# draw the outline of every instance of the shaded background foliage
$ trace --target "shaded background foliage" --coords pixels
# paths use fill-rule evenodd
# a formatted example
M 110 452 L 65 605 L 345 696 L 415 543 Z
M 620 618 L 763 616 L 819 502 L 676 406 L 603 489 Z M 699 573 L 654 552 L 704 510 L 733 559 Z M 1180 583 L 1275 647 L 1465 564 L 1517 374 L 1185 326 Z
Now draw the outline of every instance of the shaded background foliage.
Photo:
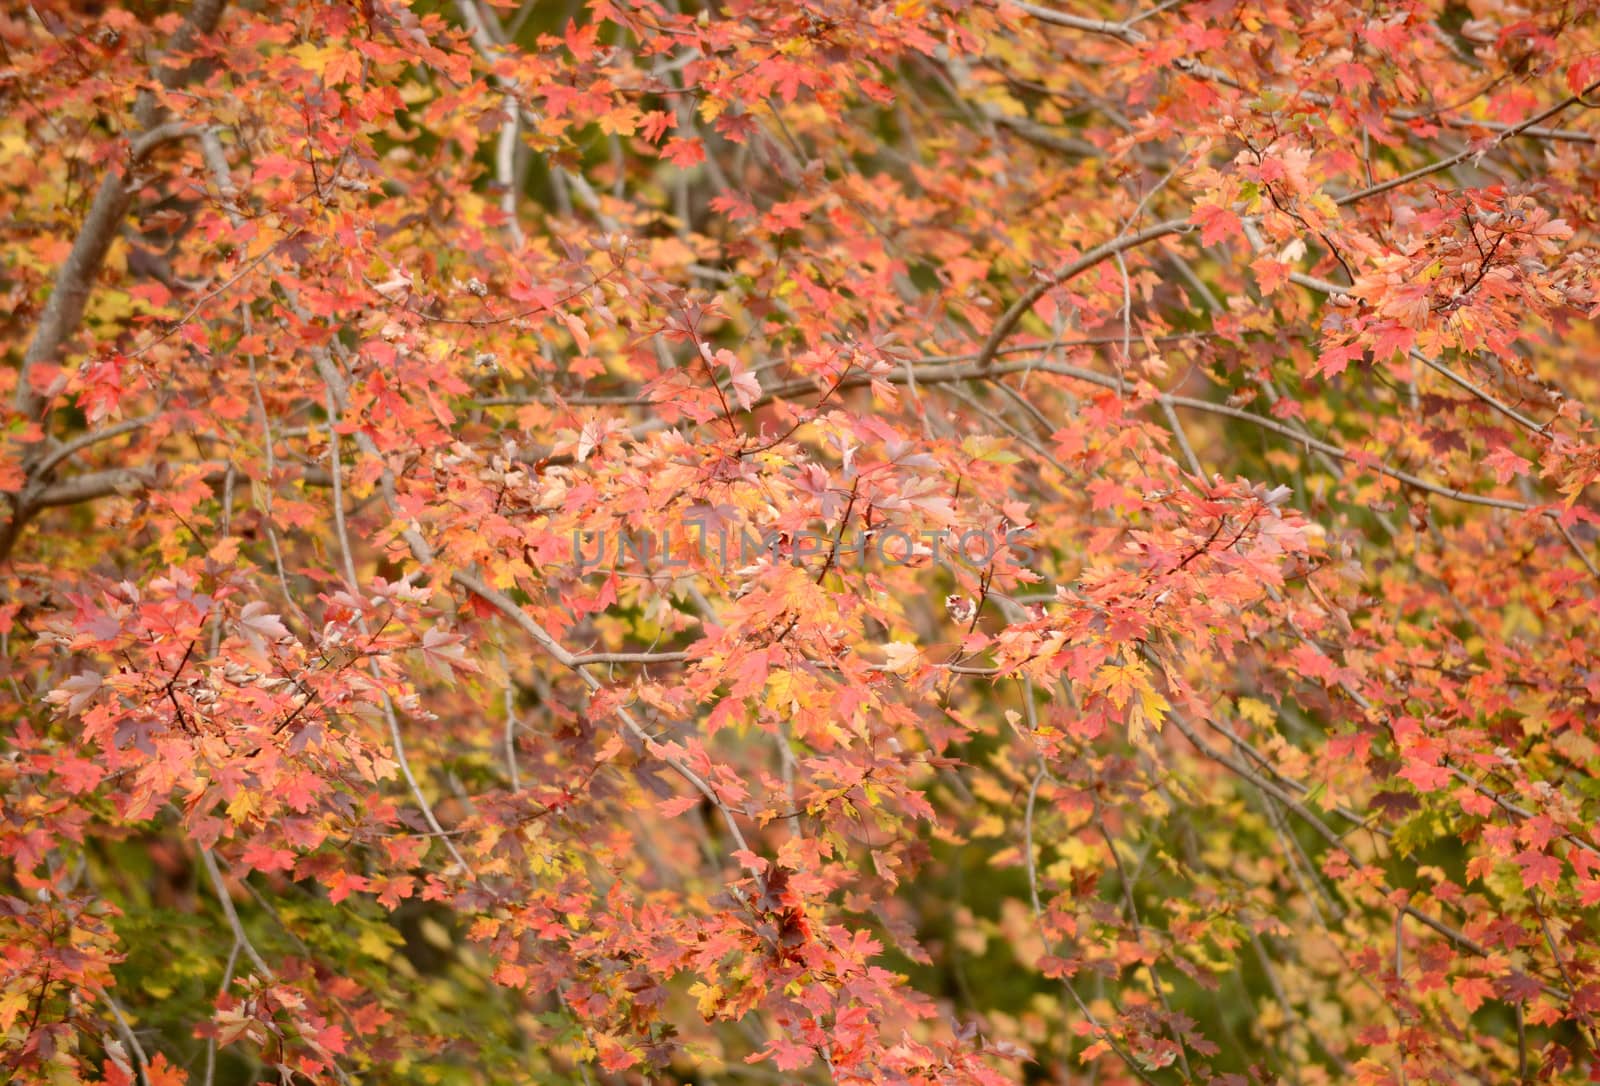
M 0 1067 L 21 1082 L 1491 1083 L 1590 1079 L 1596 1056 L 1596 560 L 1596 211 L 1600 41 L 1594 4 L 1204 2 L 1085 8 L 979 0 L 264 4 L 37 4 L 0 11 L 0 350 L 0 587 L 0 718 Z

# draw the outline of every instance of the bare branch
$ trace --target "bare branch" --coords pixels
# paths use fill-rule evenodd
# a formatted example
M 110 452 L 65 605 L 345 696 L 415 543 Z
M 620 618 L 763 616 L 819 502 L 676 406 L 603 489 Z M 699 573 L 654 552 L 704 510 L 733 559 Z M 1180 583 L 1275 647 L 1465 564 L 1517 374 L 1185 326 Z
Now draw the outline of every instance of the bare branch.
M 1423 167 L 1346 195 L 1335 201 L 1338 206 L 1344 207 L 1383 193 L 1482 155 L 1502 143 L 1535 127 L 1575 105 L 1581 104 L 1586 95 L 1600 87 L 1600 82 L 1594 82 L 1577 94 L 1570 96 L 1516 124 L 1505 129 L 1485 145 L 1468 147 L 1455 154 Z
M 976 364 L 979 369 L 988 369 L 1005 339 L 1036 302 L 1051 290 L 1081 273 L 1127 250 L 1167 236 L 1189 232 L 1193 228 L 1187 219 L 1172 219 L 1131 234 L 1123 234 L 1090 250 L 1038 282 L 1014 302 L 997 321 L 978 353 Z
M 1124 24 L 1073 15 L 1019 0 L 1010 0 L 1012 6 L 1041 21 L 1089 33 L 1112 37 L 1129 44 L 1138 44 L 1147 40 L 1143 33 Z

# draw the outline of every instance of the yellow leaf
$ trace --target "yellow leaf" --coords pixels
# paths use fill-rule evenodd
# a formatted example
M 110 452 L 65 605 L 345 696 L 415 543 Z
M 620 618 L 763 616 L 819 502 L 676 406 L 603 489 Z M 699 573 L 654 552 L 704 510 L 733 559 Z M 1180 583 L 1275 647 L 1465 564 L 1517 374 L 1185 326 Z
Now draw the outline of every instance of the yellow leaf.
M 357 943 L 359 951 L 369 957 L 384 961 L 390 957 L 390 943 L 378 930 L 369 928 L 363 931 L 358 937 Z
M 9 1032 L 16 1018 L 21 1011 L 28 1008 L 30 1004 L 30 997 L 20 989 L 16 989 L 0 992 L 0 1034 L 5 1034 Z
M 708 1019 L 714 1016 L 722 1000 L 722 991 L 720 986 L 696 982 L 689 990 L 689 995 L 697 1000 L 698 1010 L 702 1017 Z
M 962 451 L 976 460 L 1004 464 L 1018 463 L 1021 459 L 1019 455 L 1005 448 L 1003 439 L 988 437 L 970 436 L 962 442 Z
M 1142 664 L 1136 660 L 1133 664 L 1107 664 L 1100 667 L 1094 676 L 1093 687 L 1105 696 L 1116 708 L 1121 709 L 1128 703 L 1129 694 L 1144 683 Z
M 424 917 L 419 924 L 418 930 L 424 941 L 439 950 L 449 950 L 453 948 L 454 944 L 447 929 L 435 920 L 429 917 Z
M 293 56 L 300 67 L 306 71 L 319 75 L 323 74 L 329 63 L 340 51 L 334 48 L 313 46 L 309 43 L 303 43 L 287 51 Z
M 236 823 L 246 822 L 257 808 L 255 793 L 251 788 L 241 788 L 235 794 L 227 805 L 227 812 L 230 818 Z
M 796 683 L 794 673 L 787 671 L 777 671 L 769 674 L 767 679 L 765 703 L 767 707 L 779 711 L 793 713 L 800 708 L 795 689 Z
M 1141 684 L 1139 705 L 1154 731 L 1159 732 L 1170 709 L 1170 705 L 1166 699 L 1147 682 Z
M 713 96 L 708 96 L 700 100 L 698 111 L 702 122 L 708 123 L 713 121 L 727 109 L 727 102 Z
M 1247 697 L 1238 698 L 1238 712 L 1240 717 L 1249 722 L 1263 728 L 1271 728 L 1275 721 L 1275 714 L 1269 705 L 1259 700 Z
M 624 105 L 614 108 L 601 116 L 598 121 L 599 128 L 607 134 L 616 135 L 625 137 L 634 135 L 639 117 L 639 112 L 634 106 Z
M 238 536 L 229 536 L 213 545 L 208 551 L 208 558 L 220 564 L 230 564 L 237 558 L 240 542 Z
M 135 311 L 134 301 L 128 294 L 118 291 L 105 291 L 96 295 L 87 307 L 87 319 L 96 323 L 113 323 L 131 316 Z
M 1128 722 L 1128 737 L 1130 744 L 1138 749 L 1154 754 L 1153 748 L 1147 734 L 1147 719 L 1142 707 L 1142 703 L 1134 703 L 1130 710 Z

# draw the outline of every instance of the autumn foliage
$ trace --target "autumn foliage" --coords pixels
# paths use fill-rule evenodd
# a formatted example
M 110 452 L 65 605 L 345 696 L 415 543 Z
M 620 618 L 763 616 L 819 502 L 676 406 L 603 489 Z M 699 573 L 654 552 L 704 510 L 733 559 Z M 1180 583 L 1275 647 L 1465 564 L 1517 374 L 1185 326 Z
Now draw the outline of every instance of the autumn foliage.
M 1600 6 L 1593 0 L 1037 0 L 373 0 L 39 2 L 0 9 L 0 1078 L 21 1083 L 701 1083 L 1504 1084 L 1600 1077 Z

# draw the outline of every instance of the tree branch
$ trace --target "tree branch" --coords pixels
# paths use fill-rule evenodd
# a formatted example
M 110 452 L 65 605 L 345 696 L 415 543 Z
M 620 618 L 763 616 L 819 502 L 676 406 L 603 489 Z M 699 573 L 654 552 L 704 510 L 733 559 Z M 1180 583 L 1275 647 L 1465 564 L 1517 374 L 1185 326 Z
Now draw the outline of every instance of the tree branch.
M 1090 250 L 1062 267 L 1048 277 L 1037 282 L 1008 308 L 997 321 L 977 355 L 976 365 L 979 370 L 988 369 L 1006 338 L 1036 301 L 1051 290 L 1086 270 L 1125 251 L 1166 236 L 1186 233 L 1194 227 L 1187 219 L 1172 219 L 1131 234 L 1124 233 Z
M 102 183 L 67 258 L 59 270 L 54 287 L 20 368 L 14 404 L 19 414 L 35 418 L 43 407 L 43 399 L 32 386 L 31 374 L 38 365 L 54 357 L 64 341 L 76 332 L 95 279 L 128 211 L 133 193 L 126 180 L 157 147 L 187 133 L 187 126 L 163 122 L 163 109 L 155 95 L 147 91 L 139 96 L 134 112 L 143 133 L 131 139 L 126 170 L 112 172 Z M 168 55 L 188 53 L 197 38 L 214 30 L 226 0 L 195 0 L 187 18 L 168 45 Z M 159 82 L 170 90 L 189 78 L 190 68 L 159 66 Z

